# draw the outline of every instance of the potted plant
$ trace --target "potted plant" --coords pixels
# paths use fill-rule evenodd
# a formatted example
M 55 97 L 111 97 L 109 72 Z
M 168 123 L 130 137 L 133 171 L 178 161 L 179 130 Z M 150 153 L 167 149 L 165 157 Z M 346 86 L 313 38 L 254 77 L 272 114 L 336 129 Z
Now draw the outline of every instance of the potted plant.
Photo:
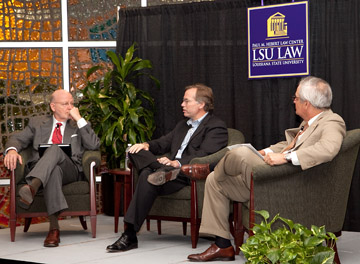
M 103 71 L 102 67 L 98 65 L 93 67 L 88 70 L 87 75 L 88 81 L 87 86 L 82 90 L 83 98 L 80 102 L 79 111 L 90 120 L 95 131 L 101 140 L 102 150 L 107 156 L 108 168 L 124 167 L 125 151 L 128 144 L 133 144 L 137 142 L 143 142 L 150 139 L 155 129 L 154 112 L 154 100 L 148 93 L 135 87 L 135 83 L 140 76 L 151 78 L 159 88 L 159 81 L 144 70 L 153 68 L 151 62 L 134 56 L 135 49 L 135 42 L 127 51 L 124 57 L 112 51 L 107 51 L 107 55 L 113 63 L 114 67 L 105 69 L 103 77 L 95 81 L 90 81 L 91 75 L 98 71 Z
M 314 264 L 318 263 L 329 264 L 333 264 L 335 253 L 333 249 L 333 241 L 337 240 L 336 236 L 330 232 L 326 232 L 324 226 L 321 227 L 311 226 L 311 230 L 298 223 L 293 223 L 293 221 L 279 216 L 279 213 L 268 223 L 269 213 L 263 210 L 255 212 L 261 215 L 265 219 L 259 224 L 255 224 L 252 230 L 254 235 L 249 237 L 245 243 L 240 248 L 247 260 L 247 263 L 299 263 L 303 264 L 310 263 Z M 278 220 L 282 221 L 286 225 L 273 231 L 272 224 Z

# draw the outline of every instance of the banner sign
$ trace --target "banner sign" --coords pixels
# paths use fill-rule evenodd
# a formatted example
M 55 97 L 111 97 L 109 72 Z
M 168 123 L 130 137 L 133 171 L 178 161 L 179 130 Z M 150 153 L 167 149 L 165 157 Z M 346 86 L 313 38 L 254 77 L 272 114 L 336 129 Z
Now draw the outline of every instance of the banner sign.
M 308 27 L 308 1 L 303 1 L 276 5 L 248 8 L 248 79 L 255 78 L 282 77 L 286 77 L 304 75 L 309 75 L 309 60 Z

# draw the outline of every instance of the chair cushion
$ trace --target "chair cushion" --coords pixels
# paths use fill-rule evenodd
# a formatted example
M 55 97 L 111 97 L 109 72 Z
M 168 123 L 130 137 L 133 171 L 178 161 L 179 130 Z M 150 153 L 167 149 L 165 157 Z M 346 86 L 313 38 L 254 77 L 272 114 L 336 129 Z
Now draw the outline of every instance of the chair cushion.
M 63 192 L 65 196 L 70 195 L 78 195 L 89 194 L 90 190 L 89 183 L 86 181 L 77 181 L 63 186 Z M 43 191 L 41 190 L 35 195 L 39 196 L 43 196 Z M 20 188 L 24 185 L 19 185 L 16 190 L 20 190 Z M 18 194 L 17 192 L 17 196 L 19 196 Z
M 157 197 L 163 199 L 181 200 L 191 200 L 191 187 L 189 186 L 187 186 L 172 194 L 161 196 Z

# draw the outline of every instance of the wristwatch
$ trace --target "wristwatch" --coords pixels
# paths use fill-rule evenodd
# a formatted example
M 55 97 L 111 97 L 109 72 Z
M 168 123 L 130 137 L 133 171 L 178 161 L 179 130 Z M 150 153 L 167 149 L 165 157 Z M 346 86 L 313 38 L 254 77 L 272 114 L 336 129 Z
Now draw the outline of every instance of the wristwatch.
M 285 158 L 287 161 L 287 162 L 291 163 L 292 162 L 291 157 L 291 153 L 287 153 L 286 155 L 285 153 Z

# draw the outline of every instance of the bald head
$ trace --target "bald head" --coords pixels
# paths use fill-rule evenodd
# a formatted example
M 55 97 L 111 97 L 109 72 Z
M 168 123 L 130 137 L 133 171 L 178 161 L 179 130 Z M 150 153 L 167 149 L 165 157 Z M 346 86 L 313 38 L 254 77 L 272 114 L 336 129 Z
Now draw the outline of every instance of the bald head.
M 50 102 L 50 107 L 53 112 L 54 116 L 55 117 L 57 121 L 61 121 L 62 122 L 68 120 L 70 117 L 70 110 L 74 107 L 74 103 L 73 96 L 68 91 L 64 90 L 57 90 L 51 95 Z
M 54 102 L 59 99 L 63 98 L 71 96 L 70 97 L 72 98 L 71 92 L 70 94 L 68 91 L 61 89 L 55 91 L 51 94 L 50 103 Z

